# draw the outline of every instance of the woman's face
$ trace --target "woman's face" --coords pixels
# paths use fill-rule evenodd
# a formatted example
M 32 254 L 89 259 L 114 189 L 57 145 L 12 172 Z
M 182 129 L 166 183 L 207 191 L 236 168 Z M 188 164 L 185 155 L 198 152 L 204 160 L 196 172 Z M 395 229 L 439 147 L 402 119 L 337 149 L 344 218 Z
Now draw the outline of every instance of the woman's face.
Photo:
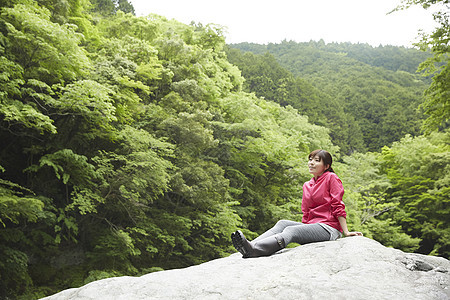
M 310 158 L 308 163 L 309 173 L 313 174 L 315 178 L 321 175 L 328 169 L 329 165 L 324 165 L 323 161 L 317 156 Z

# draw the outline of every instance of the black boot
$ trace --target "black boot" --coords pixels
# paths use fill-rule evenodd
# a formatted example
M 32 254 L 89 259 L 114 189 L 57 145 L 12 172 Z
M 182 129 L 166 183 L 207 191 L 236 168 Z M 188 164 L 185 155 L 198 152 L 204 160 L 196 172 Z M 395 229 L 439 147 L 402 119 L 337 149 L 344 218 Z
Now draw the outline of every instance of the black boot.
M 249 242 L 245 237 L 242 232 L 238 230 L 234 233 L 231 236 L 234 247 L 243 255 L 243 258 L 257 257 L 264 256 L 269 256 L 285 247 L 285 242 L 281 235 L 274 235 L 257 241 L 253 244 Z
M 248 257 L 249 254 L 252 247 L 243 234 L 239 231 L 239 230 L 231 234 L 232 243 L 236 250 L 240 252 L 243 256 L 244 257 Z

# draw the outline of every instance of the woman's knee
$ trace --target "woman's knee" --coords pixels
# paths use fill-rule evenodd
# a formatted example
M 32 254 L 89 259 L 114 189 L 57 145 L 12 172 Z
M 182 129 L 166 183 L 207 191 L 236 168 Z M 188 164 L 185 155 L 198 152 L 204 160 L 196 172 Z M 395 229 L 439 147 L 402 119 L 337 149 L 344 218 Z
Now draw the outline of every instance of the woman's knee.
M 301 223 L 293 221 L 287 220 L 280 220 L 275 224 L 274 229 L 276 228 L 277 229 L 276 231 L 278 232 L 282 232 L 286 227 L 296 225 L 302 224 Z

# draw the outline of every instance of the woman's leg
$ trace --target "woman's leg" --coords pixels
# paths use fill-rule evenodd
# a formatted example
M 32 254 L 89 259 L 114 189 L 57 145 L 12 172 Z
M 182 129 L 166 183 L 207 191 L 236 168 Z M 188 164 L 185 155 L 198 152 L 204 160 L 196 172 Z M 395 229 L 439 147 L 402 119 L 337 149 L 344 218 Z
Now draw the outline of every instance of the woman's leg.
M 301 225 L 290 226 L 286 227 L 280 235 L 281 235 L 285 242 L 285 246 L 292 242 L 294 242 L 302 245 L 315 242 L 328 241 L 330 238 L 330 233 L 319 224 L 305 224 L 301 223 Z
M 285 220 L 281 220 L 272 228 L 267 231 L 251 242 L 246 239 L 242 232 L 237 231 L 231 235 L 232 241 L 235 248 L 242 254 L 244 258 L 264 256 L 270 255 L 282 249 L 292 242 L 300 244 L 306 244 L 315 242 L 328 241 L 330 238 L 330 233 L 319 224 L 305 224 L 297 222 Z

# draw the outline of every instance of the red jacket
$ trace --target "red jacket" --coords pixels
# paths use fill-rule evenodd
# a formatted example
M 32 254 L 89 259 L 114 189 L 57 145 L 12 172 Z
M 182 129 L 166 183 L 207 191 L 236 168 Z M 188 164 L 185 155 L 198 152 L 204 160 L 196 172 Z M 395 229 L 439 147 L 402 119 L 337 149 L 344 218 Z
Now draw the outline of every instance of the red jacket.
M 301 209 L 303 213 L 302 223 L 308 224 L 319 223 L 324 223 L 342 232 L 342 229 L 337 217 L 340 216 L 346 217 L 345 205 L 342 200 L 344 192 L 342 182 L 336 174 L 332 172 L 326 172 L 316 179 L 313 178 L 303 185 L 303 192 Z

